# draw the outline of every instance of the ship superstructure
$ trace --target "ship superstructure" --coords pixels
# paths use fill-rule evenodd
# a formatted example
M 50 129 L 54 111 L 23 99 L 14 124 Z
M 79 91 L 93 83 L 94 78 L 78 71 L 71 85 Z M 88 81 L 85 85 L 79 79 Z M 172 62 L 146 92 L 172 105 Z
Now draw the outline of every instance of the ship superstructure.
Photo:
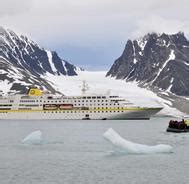
M 4 96 L 0 96 L 0 119 L 99 119 L 103 120 L 108 119 L 148 119 L 154 115 L 162 109 L 161 107 L 156 108 L 140 107 L 136 106 L 130 102 L 125 99 L 118 96 L 102 95 L 86 95 L 86 94 L 79 96 L 56 96 L 48 93 L 44 93 L 42 90 L 35 88 L 31 88 L 28 93 L 29 94 L 23 95 L 19 94 Z

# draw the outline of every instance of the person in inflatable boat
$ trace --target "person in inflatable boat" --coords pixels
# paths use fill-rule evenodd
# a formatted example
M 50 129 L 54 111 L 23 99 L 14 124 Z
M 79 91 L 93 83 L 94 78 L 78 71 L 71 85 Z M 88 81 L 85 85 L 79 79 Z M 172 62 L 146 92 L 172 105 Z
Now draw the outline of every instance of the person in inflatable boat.
M 189 126 L 189 119 L 185 120 L 184 119 L 184 123 L 188 126 Z

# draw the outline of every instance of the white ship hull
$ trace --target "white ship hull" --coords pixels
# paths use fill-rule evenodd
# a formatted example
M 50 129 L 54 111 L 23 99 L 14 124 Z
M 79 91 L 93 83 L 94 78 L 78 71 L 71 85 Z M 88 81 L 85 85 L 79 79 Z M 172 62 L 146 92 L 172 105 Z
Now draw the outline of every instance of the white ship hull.
M 83 120 L 87 119 L 102 120 L 108 119 L 112 120 L 119 119 L 148 119 L 163 108 L 156 108 L 140 107 L 136 106 L 123 98 L 116 96 L 95 95 L 75 96 L 62 96 L 58 97 L 47 94 L 43 94 L 41 90 L 34 88 L 30 88 L 28 95 L 16 95 L 5 97 L 2 96 L 0 99 L 0 119 L 23 119 L 27 120 L 42 119 L 62 119 Z
M 89 119 L 94 120 L 107 120 L 105 119 L 113 120 L 117 120 L 136 119 L 150 119 L 150 117 L 154 115 L 159 111 L 160 111 L 160 108 L 148 108 L 150 109 L 144 108 L 146 109 L 126 110 L 124 110 L 120 112 L 114 112 L 98 111 L 94 112 L 84 111 L 77 112 L 67 111 L 30 111 L 32 112 L 23 111 L 2 112 L 0 114 L 0 119 L 18 119 L 31 120 L 50 119 L 64 119 L 69 120 L 67 119 L 78 120 L 85 120 Z

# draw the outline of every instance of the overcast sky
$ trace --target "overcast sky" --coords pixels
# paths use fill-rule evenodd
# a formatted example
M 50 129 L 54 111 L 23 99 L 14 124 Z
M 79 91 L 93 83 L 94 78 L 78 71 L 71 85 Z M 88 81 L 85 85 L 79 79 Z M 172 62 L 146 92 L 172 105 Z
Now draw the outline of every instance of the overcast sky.
M 114 60 L 120 56 L 128 39 L 135 39 L 149 32 L 156 32 L 175 33 L 179 31 L 184 31 L 187 36 L 189 32 L 189 15 L 188 10 L 189 4 L 189 0 L 105 0 L 0 0 L 0 25 L 7 27 L 16 32 L 24 34 L 28 36 L 43 47 L 50 50 L 56 50 L 60 56 L 74 64 L 90 70 L 103 70 L 107 69 L 113 64 Z

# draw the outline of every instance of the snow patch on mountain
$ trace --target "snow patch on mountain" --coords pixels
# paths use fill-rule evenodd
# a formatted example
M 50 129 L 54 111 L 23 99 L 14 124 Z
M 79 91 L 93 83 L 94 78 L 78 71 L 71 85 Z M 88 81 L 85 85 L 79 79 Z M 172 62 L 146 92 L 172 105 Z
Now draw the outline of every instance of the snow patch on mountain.
M 53 73 L 57 72 L 56 71 L 56 69 L 52 60 L 52 53 L 50 51 L 46 50 L 48 58 L 48 60 L 52 69 Z
M 141 38 L 137 40 L 136 40 L 138 44 L 142 51 L 143 51 L 146 45 L 147 41 L 147 39 L 145 38 Z M 141 54 L 140 53 L 140 55 L 141 55 Z
M 188 66 L 189 66 L 189 63 L 185 62 L 183 63 Z
M 136 64 L 137 62 L 136 58 L 134 58 L 133 63 Z
M 10 84 L 8 80 L 3 80 L 5 81 L 0 81 L 1 91 L 3 91 L 4 94 L 7 94 L 9 92 L 12 85 L 13 84 Z
M 156 76 L 151 82 L 152 85 L 155 80 L 156 82 L 156 80 L 160 75 L 164 68 L 165 68 L 169 61 L 176 59 L 175 58 L 174 50 L 171 50 L 171 52 L 168 59 L 165 61 L 163 65 L 159 70 Z

